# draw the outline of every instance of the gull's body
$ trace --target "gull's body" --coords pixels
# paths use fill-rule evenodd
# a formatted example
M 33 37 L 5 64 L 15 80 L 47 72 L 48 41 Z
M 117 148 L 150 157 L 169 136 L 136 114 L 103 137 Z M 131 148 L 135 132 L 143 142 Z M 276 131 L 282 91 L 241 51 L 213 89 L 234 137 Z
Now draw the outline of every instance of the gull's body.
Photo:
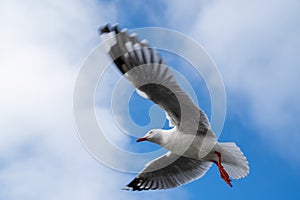
M 101 29 L 101 35 L 104 37 L 107 50 L 117 67 L 132 84 L 136 87 L 138 94 L 152 101 L 165 110 L 167 117 L 174 128 L 169 130 L 155 129 L 150 131 L 143 137 L 138 139 L 137 143 L 146 140 L 157 144 L 170 151 L 169 152 L 147 164 L 145 168 L 136 178 L 127 185 L 125 189 L 139 190 L 158 189 L 166 189 L 175 187 L 190 182 L 203 176 L 210 167 L 214 163 L 218 166 L 221 176 L 228 185 L 232 186 L 230 178 L 237 179 L 244 177 L 249 173 L 248 163 L 245 157 L 235 143 L 218 143 L 216 137 L 212 131 L 206 115 L 178 85 L 170 69 L 163 62 L 162 58 L 145 42 L 140 42 L 135 35 L 129 35 L 124 31 L 120 32 L 116 26 L 111 28 L 107 25 Z

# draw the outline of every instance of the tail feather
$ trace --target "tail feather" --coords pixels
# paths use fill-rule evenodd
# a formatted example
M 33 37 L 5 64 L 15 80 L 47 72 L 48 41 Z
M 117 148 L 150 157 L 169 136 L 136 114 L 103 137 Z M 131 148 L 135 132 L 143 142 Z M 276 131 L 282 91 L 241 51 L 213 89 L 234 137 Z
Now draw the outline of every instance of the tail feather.
M 221 153 L 222 157 L 222 163 L 225 169 L 231 178 L 236 179 L 238 179 L 246 177 L 249 172 L 249 169 L 248 162 L 246 158 L 240 149 L 235 143 L 231 142 L 227 142 L 225 143 L 219 143 Z

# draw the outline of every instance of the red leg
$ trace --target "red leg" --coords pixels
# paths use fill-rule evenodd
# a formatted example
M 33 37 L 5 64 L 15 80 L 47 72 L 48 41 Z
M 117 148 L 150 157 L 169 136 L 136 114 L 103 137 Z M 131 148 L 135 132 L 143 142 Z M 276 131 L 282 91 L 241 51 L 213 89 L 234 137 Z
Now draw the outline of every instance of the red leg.
M 228 174 L 224 168 L 221 163 L 221 153 L 216 151 L 215 153 L 217 154 L 218 158 L 218 162 L 215 163 L 217 164 L 220 174 L 221 178 L 231 187 L 232 187 L 231 181 Z

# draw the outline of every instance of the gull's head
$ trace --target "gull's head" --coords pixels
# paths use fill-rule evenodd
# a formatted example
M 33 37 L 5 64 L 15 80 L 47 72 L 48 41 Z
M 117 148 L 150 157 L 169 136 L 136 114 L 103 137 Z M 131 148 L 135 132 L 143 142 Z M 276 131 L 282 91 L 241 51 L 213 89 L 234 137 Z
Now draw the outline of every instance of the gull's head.
M 151 130 L 146 134 L 142 137 L 137 139 L 136 142 L 149 141 L 157 144 L 161 144 L 162 139 L 161 130 L 159 129 L 155 129 Z

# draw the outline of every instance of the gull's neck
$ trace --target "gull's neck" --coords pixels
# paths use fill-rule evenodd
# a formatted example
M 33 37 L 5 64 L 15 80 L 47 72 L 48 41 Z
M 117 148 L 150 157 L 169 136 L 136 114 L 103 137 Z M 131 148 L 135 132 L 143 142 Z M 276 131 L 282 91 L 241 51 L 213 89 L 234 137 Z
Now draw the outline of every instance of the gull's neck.
M 159 133 L 161 137 L 160 136 L 160 141 L 158 143 L 160 146 L 165 147 L 169 144 L 171 143 L 174 138 L 173 136 L 176 134 L 177 134 L 177 128 L 175 127 L 173 128 L 168 130 L 160 129 L 160 132 Z

